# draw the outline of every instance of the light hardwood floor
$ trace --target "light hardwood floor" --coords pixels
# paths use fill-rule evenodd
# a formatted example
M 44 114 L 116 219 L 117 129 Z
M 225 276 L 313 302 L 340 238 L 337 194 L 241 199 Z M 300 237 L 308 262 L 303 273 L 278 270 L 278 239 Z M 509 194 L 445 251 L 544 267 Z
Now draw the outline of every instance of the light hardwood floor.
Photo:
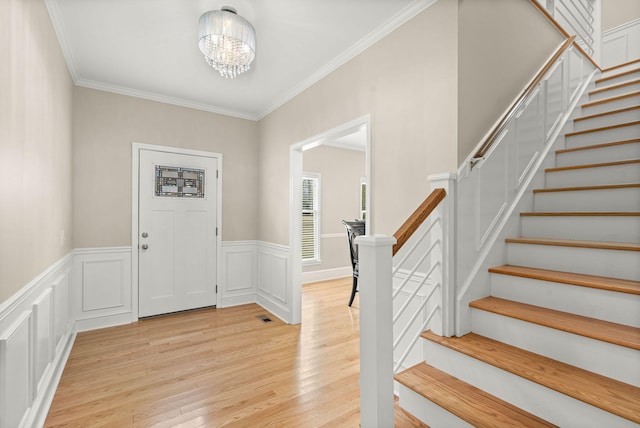
M 142 320 L 132 324 L 78 334 L 45 423 L 45 427 L 221 427 L 225 426 L 248 427 L 359 427 L 359 352 L 358 297 L 351 308 L 346 306 L 352 279 L 346 278 L 303 286 L 303 323 L 296 326 L 287 325 L 256 304 L 223 309 L 205 309 Z M 396 406 L 395 427 L 423 426 Z M 258 318 L 267 314 L 273 321 L 265 323 Z

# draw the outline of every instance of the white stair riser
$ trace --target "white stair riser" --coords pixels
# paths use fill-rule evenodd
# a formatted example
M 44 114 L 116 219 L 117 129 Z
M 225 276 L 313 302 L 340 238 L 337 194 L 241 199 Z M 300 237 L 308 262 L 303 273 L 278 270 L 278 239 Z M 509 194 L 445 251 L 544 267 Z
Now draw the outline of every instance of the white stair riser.
M 636 212 L 640 211 L 640 187 L 627 187 L 625 188 L 614 188 L 560 191 L 550 192 L 538 192 L 534 194 L 534 206 L 535 212 Z
M 585 116 L 602 113 L 606 112 L 635 106 L 640 105 L 640 94 L 633 96 L 598 104 L 586 107 L 583 106 L 581 110 L 581 116 Z
M 640 372 L 637 365 L 640 360 L 640 351 L 620 346 L 555 329 L 523 321 L 513 318 L 477 309 L 472 309 L 472 319 L 473 331 L 478 334 L 556 360 L 636 386 L 640 386 Z
M 575 169 L 569 170 L 548 172 L 545 176 L 547 188 L 555 188 L 602 185 L 640 183 L 640 162 L 634 163 Z
M 640 243 L 640 217 L 636 216 L 546 216 L 542 217 L 534 216 L 523 216 L 521 219 L 522 237 L 563 239 Z
M 507 264 L 521 266 L 602 276 L 633 280 L 640 278 L 640 265 L 638 261 L 640 253 L 636 251 L 608 250 L 602 249 L 568 247 L 548 245 L 509 243 L 507 247 Z
M 628 159 L 640 159 L 640 142 L 610 146 L 598 148 L 560 153 L 556 155 L 556 166 L 561 167 L 618 161 Z
M 634 72 L 632 73 L 619 76 L 619 74 L 624 73 L 631 70 L 617 70 L 607 75 L 604 75 L 595 80 L 605 77 L 616 75 L 616 77 L 600 82 L 596 82 L 596 88 L 600 88 L 640 79 L 640 69 L 634 68 Z
M 632 122 L 640 120 L 640 109 L 635 110 L 631 110 L 608 115 L 581 120 L 575 120 L 573 130 L 576 132 L 584 130 L 597 128 Z
M 634 427 L 633 423 L 572 398 L 470 357 L 429 341 L 426 347 L 427 362 L 436 367 L 503 400 L 508 402 L 554 424 L 564 427 L 598 428 L 607 427 Z
M 604 99 L 633 92 L 640 91 L 640 83 L 636 83 L 614 88 L 598 92 L 589 92 L 589 100 L 590 102 Z M 606 87 L 613 86 L 615 85 L 607 85 Z
M 640 327 L 640 296 L 636 295 L 593 288 L 508 275 L 491 273 L 491 295 L 500 298 L 571 313 L 635 327 Z
M 640 123 L 632 126 L 623 126 L 623 127 L 569 136 L 565 138 L 565 144 L 566 148 L 574 148 L 597 144 L 621 141 L 637 138 L 640 134 Z
M 463 428 L 473 428 L 473 426 L 417 393 L 401 384 L 400 383 L 399 394 L 399 402 L 401 407 L 428 426 L 435 428 L 438 427 Z
M 640 65 L 638 62 L 634 62 L 623 66 L 618 67 L 614 69 L 606 71 L 603 71 L 600 76 L 601 77 L 605 77 L 622 73 L 627 71 L 634 70 L 640 67 Z

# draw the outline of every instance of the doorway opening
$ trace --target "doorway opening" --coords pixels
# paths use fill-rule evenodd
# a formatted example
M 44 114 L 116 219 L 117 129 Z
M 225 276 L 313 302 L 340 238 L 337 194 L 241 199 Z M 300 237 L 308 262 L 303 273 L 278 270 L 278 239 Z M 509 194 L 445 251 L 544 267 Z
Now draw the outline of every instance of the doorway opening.
M 306 153 L 310 154 L 313 149 L 324 147 L 360 152 L 364 154 L 364 176 L 359 175 L 355 184 L 360 190 L 363 200 L 362 207 L 359 200 L 353 201 L 356 208 L 356 213 L 345 213 L 345 220 L 354 220 L 347 215 L 364 217 L 366 224 L 367 235 L 372 233 L 371 225 L 373 216 L 371 200 L 371 145 L 370 116 L 366 115 L 343 124 L 295 144 L 290 147 L 290 221 L 289 228 L 290 244 L 292 259 L 290 272 L 292 288 L 292 324 L 301 323 L 303 270 L 302 217 L 302 208 L 303 198 L 302 183 L 304 172 L 313 172 L 306 170 L 304 159 Z M 335 233 L 324 233 L 324 238 L 335 238 L 336 244 L 339 238 L 346 251 L 347 247 L 345 228 L 340 224 Z M 315 276 L 305 273 L 306 280 Z M 342 270 L 346 273 L 351 276 L 351 271 Z M 345 307 L 349 296 L 345 295 Z M 339 273 L 341 269 L 337 268 L 333 272 Z M 316 276 L 317 280 L 328 279 Z

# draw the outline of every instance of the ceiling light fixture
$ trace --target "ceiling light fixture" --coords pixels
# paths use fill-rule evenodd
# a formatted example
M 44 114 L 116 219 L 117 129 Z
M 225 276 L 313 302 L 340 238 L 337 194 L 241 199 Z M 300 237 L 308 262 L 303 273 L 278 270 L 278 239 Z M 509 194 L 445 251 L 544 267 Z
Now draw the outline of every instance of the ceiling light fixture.
M 251 23 L 237 14 L 235 8 L 224 6 L 218 11 L 208 11 L 199 18 L 199 47 L 208 63 L 223 76 L 227 78 L 233 78 L 249 70 L 251 63 L 255 57 L 255 30 Z

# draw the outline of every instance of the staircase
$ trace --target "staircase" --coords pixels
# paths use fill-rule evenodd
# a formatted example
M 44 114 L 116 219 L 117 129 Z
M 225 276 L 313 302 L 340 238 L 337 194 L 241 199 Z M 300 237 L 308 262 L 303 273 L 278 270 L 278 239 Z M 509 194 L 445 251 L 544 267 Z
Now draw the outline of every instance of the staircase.
M 444 338 L 427 331 L 423 333 L 426 361 L 398 374 L 400 406 L 431 427 L 473 426 L 477 427 L 550 426 L 573 427 L 624 427 L 640 425 L 640 61 L 605 71 L 596 81 L 587 103 L 581 106 L 581 117 L 574 120 L 574 131 L 565 135 L 565 149 L 556 151 L 556 167 L 545 171 L 545 188 L 534 190 L 534 212 L 521 213 L 521 236 L 507 239 L 506 265 L 491 268 L 491 296 L 472 302 L 472 332 L 462 337 Z

